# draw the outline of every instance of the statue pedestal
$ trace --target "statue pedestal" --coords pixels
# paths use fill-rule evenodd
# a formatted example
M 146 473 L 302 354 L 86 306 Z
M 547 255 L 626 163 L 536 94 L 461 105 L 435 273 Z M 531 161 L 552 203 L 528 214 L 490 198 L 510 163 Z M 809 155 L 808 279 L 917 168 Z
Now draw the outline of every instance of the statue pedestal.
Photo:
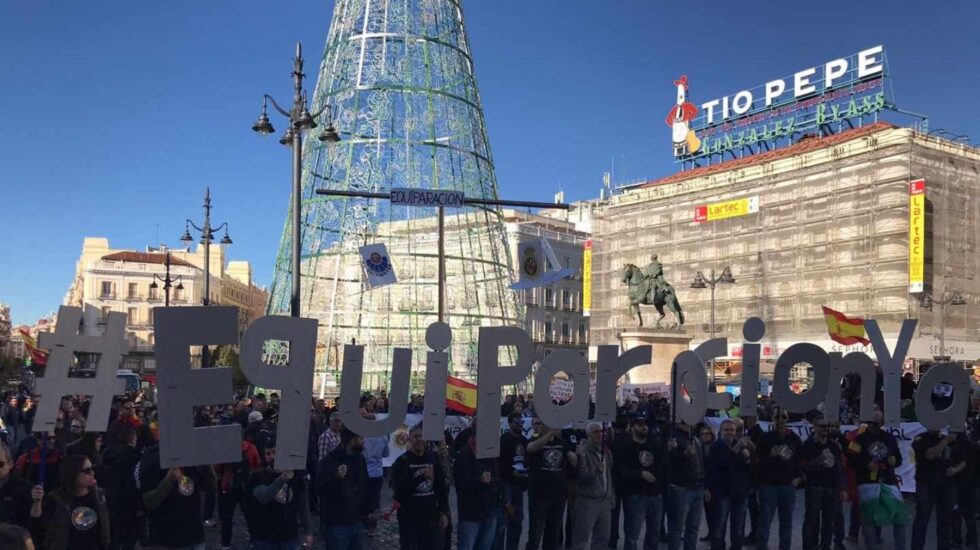
M 648 345 L 652 346 L 652 360 L 651 364 L 635 367 L 628 373 L 630 384 L 656 383 L 660 382 L 670 384 L 671 369 L 674 358 L 680 353 L 690 349 L 689 345 L 692 337 L 683 332 L 674 331 L 652 328 L 639 327 L 622 331 L 617 334 L 623 352 L 639 346 Z

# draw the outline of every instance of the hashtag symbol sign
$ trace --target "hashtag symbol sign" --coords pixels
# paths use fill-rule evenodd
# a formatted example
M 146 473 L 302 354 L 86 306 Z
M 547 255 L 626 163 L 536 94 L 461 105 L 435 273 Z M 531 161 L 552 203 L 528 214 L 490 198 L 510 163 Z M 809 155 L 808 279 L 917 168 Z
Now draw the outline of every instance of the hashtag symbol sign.
M 120 313 L 109 313 L 103 336 L 80 335 L 82 314 L 82 308 L 63 306 L 59 310 L 55 333 L 40 333 L 39 347 L 50 351 L 44 376 L 37 379 L 36 392 L 39 396 L 33 430 L 48 432 L 54 430 L 58 410 L 62 397 L 66 395 L 86 395 L 92 397 L 85 425 L 86 431 L 101 432 L 106 431 L 113 396 L 124 394 L 126 382 L 117 378 L 117 371 L 126 348 L 125 331 L 126 314 Z M 76 353 L 98 354 L 98 361 L 94 378 L 69 378 L 69 369 Z

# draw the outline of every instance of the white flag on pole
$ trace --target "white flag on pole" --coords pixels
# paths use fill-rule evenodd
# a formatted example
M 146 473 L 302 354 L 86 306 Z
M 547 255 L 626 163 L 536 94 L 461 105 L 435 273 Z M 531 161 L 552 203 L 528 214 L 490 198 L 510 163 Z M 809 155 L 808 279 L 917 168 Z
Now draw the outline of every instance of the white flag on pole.
M 393 267 L 391 259 L 384 244 L 372 244 L 359 247 L 362 258 L 364 270 L 367 276 L 366 281 L 369 288 L 375 288 L 396 283 L 397 279 Z

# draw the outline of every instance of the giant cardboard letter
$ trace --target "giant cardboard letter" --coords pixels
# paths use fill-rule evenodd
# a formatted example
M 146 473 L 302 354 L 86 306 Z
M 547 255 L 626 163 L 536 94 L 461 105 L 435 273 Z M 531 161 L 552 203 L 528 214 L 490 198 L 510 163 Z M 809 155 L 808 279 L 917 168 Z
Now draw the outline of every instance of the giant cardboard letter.
M 672 403 L 676 417 L 693 426 L 702 420 L 708 408 L 721 410 L 731 408 L 732 396 L 729 392 L 719 393 L 709 393 L 705 364 L 709 361 L 727 354 L 727 338 L 716 338 L 704 342 L 693 351 L 685 351 L 677 355 L 674 360 L 672 380 Z M 683 398 L 682 386 L 686 389 L 691 401 L 689 402 Z
M 477 417 L 477 458 L 494 458 L 499 455 L 500 423 L 499 417 L 500 407 L 500 387 L 517 383 L 529 376 L 534 354 L 534 346 L 526 332 L 516 327 L 481 327 L 479 333 Z M 516 364 L 512 366 L 499 366 L 499 351 L 501 346 L 513 346 L 517 348 Z
M 312 391 L 317 330 L 317 321 L 313 319 L 279 316 L 265 316 L 254 321 L 247 329 L 242 338 L 240 358 L 242 371 L 252 384 L 262 387 L 280 389 L 281 397 L 276 436 L 276 452 L 275 467 L 279 470 L 302 470 L 307 468 L 306 458 L 308 446 L 310 402 Z M 267 340 L 289 340 L 289 356 L 287 365 L 269 365 L 263 361 L 263 346 Z
M 42 397 L 38 404 L 33 424 L 34 431 L 48 432 L 54 430 L 61 397 L 65 395 L 91 395 L 92 399 L 86 419 L 86 431 L 101 432 L 106 431 L 113 396 L 125 394 L 125 382 L 117 378 L 117 370 L 126 349 L 125 330 L 126 316 L 121 313 L 110 313 L 104 333 L 101 337 L 81 335 L 79 331 L 82 315 L 81 308 L 61 306 L 58 313 L 56 332 L 39 334 L 39 347 L 50 350 L 44 376 L 36 379 L 36 393 Z M 100 354 L 94 378 L 69 377 L 69 371 L 75 352 Z
M 594 420 L 600 422 L 614 422 L 616 414 L 616 387 L 617 381 L 634 367 L 650 363 L 652 356 L 652 349 L 650 345 L 632 348 L 622 355 L 619 355 L 619 346 L 613 345 L 598 346 L 598 355 Z M 576 380 L 574 392 L 579 393 L 579 384 Z
M 434 351 L 429 351 L 426 358 L 423 436 L 428 441 L 442 441 L 445 437 L 444 433 L 447 383 L 449 355 L 445 350 L 451 345 L 452 335 L 450 326 L 442 322 L 431 323 L 426 332 L 426 343 Z
M 757 416 L 757 400 L 759 388 L 759 374 L 761 350 L 761 346 L 758 342 L 764 337 L 766 328 L 764 321 L 756 316 L 746 320 L 743 324 L 743 336 L 747 342 L 743 345 L 743 362 L 741 378 L 740 412 L 741 416 Z
M 855 373 L 859 375 L 861 382 L 861 402 L 859 414 L 859 421 L 872 421 L 874 417 L 875 394 L 877 381 L 876 376 L 876 369 L 872 360 L 865 353 L 855 352 L 842 357 L 840 353 L 830 353 L 830 372 L 824 404 L 824 416 L 829 420 L 838 421 L 840 413 L 841 383 L 844 376 L 851 373 Z
M 773 397 L 780 407 L 791 413 L 804 413 L 817 407 L 826 397 L 828 383 L 830 376 L 830 358 L 824 350 L 815 344 L 807 343 L 798 343 L 791 346 L 779 356 L 775 367 L 773 391 Z M 795 393 L 789 386 L 789 377 L 791 369 L 796 365 L 804 362 L 812 367 L 814 379 L 811 387 L 806 391 L 800 394 Z
M 570 423 L 577 428 L 585 426 L 588 420 L 588 410 L 590 385 L 589 366 L 585 357 L 571 349 L 557 349 L 547 356 L 538 368 L 535 374 L 534 402 L 536 412 L 543 423 L 550 427 L 559 429 Z M 559 372 L 565 372 L 573 381 L 574 389 L 571 401 L 561 406 L 553 403 L 550 393 L 550 383 L 553 376 Z
M 917 320 L 904 320 L 895 347 L 894 354 L 890 353 L 876 321 L 872 319 L 867 319 L 865 325 L 868 337 L 871 341 L 879 364 L 883 373 L 884 387 L 884 420 L 885 426 L 896 427 L 900 425 L 901 389 L 901 378 L 903 364 L 917 324 Z
M 366 437 L 383 437 L 396 431 L 404 422 L 407 411 L 412 352 L 411 348 L 394 348 L 393 353 L 392 382 L 389 398 L 389 416 L 381 420 L 370 420 L 361 416 L 359 404 L 363 371 L 363 360 L 364 346 L 356 345 L 344 345 L 343 377 L 341 384 L 341 398 L 340 411 L 343 424 L 353 432 Z
M 930 430 L 940 430 L 948 426 L 951 432 L 965 432 L 966 418 L 969 406 L 971 386 L 969 376 L 965 370 L 959 365 L 954 363 L 943 363 L 930 367 L 920 379 L 915 398 L 915 408 L 918 421 Z M 933 406 L 931 398 L 934 388 L 939 382 L 953 385 L 953 400 L 949 407 L 942 410 L 936 410 Z
M 240 462 L 242 427 L 236 424 L 226 426 L 195 428 L 193 420 L 193 406 L 228 403 L 234 402 L 232 387 L 232 369 L 215 367 L 191 370 L 189 346 L 238 344 L 238 307 L 206 307 L 187 307 L 155 308 L 155 317 L 160 445 L 160 463 L 162 468 Z

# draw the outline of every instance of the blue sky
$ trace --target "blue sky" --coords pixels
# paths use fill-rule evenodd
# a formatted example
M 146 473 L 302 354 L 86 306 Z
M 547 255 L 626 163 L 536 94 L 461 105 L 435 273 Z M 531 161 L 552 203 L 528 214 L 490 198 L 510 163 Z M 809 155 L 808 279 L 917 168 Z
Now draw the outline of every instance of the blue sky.
M 11 303 L 15 322 L 29 322 L 58 307 L 71 281 L 84 236 L 106 236 L 113 247 L 140 248 L 162 241 L 177 246 L 185 217 L 199 218 L 205 185 L 212 188 L 215 220 L 229 222 L 235 245 L 228 249 L 232 259 L 251 260 L 258 283 L 268 285 L 288 201 L 289 150 L 250 132 L 263 91 L 288 99 L 293 44 L 300 39 L 310 60 L 320 59 L 334 3 L 314 0 L 101 1 L 71 2 L 36 0 L 0 2 L 0 222 L 0 301 Z M 690 75 L 694 103 L 721 97 L 877 44 L 886 46 L 896 102 L 903 109 L 929 114 L 932 128 L 945 128 L 980 139 L 980 112 L 975 108 L 980 80 L 980 41 L 974 24 L 980 19 L 980 3 L 966 0 L 935 3 L 882 1 L 802 3 L 762 1 L 670 3 L 647 0 L 463 0 L 502 195 L 514 199 L 549 200 L 560 187 L 569 201 L 594 197 L 614 158 L 618 181 L 666 175 L 676 170 L 670 155 L 670 133 L 663 120 L 674 98 L 673 78 Z

